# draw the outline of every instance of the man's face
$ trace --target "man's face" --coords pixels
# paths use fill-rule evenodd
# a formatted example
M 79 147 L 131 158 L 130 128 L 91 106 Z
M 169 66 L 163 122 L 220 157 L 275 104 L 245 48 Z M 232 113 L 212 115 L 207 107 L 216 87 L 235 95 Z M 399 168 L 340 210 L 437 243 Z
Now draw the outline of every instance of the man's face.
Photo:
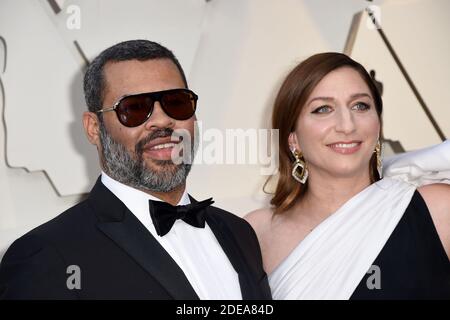
M 170 118 L 162 109 L 159 102 L 155 102 L 152 114 L 147 121 L 139 126 L 130 128 L 125 126 L 120 123 L 115 112 L 102 113 L 104 126 L 100 127 L 101 154 L 103 170 L 113 178 L 123 183 L 139 189 L 157 192 L 168 192 L 184 184 L 190 169 L 190 164 L 174 164 L 171 159 L 173 148 L 179 141 L 171 136 L 173 131 L 182 129 L 188 131 L 193 142 L 195 115 L 187 120 L 181 121 Z M 185 87 L 183 80 L 177 68 L 173 62 L 167 59 L 157 59 L 144 61 L 133 60 L 107 63 L 104 69 L 106 88 L 105 86 L 103 108 L 111 107 L 121 97 L 125 95 L 148 92 L 152 92 Z

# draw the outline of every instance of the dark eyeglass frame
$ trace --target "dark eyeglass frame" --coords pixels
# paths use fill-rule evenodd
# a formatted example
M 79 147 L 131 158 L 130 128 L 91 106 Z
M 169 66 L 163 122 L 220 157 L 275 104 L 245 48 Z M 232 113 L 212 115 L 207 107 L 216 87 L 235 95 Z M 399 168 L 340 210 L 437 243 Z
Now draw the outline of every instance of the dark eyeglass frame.
M 147 121 L 153 113 L 155 101 L 159 103 L 166 115 L 173 119 L 182 121 L 191 118 L 195 114 L 196 110 L 198 97 L 192 90 L 185 88 L 178 88 L 176 89 L 172 89 L 160 91 L 134 94 L 125 95 L 121 97 L 116 101 L 112 107 L 103 108 L 95 112 L 98 113 L 103 113 L 113 111 L 115 111 L 119 121 L 121 124 L 127 127 L 136 127 L 141 125 Z M 149 97 L 153 102 L 146 117 L 143 120 L 143 121 L 135 125 L 131 125 L 124 123 L 117 109 L 124 100 L 131 97 L 136 97 L 138 96 Z M 185 117 L 173 117 L 165 104 L 162 99 L 164 95 L 174 93 L 178 93 L 181 92 L 189 94 L 193 103 L 192 107 L 193 107 L 192 113 Z

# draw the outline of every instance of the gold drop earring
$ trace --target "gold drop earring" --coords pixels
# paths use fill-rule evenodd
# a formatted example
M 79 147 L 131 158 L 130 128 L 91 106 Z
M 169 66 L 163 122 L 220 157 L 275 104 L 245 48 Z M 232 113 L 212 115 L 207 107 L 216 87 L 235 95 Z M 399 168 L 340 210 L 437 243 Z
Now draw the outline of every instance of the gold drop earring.
M 376 154 L 377 169 L 380 179 L 382 178 L 382 171 L 383 167 L 382 158 L 382 145 L 379 139 L 374 150 L 374 151 Z
M 295 159 L 293 166 L 292 173 L 291 173 L 294 179 L 302 184 L 305 184 L 307 180 L 309 172 L 308 173 L 307 165 L 301 153 L 294 148 L 296 147 L 291 147 L 291 152 L 293 155 Z

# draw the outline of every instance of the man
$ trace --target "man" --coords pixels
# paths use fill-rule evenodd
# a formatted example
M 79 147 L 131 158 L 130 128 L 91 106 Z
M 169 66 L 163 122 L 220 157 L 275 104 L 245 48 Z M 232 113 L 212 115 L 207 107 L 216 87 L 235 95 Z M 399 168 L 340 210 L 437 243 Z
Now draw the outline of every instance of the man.
M 173 53 L 159 44 L 144 40 L 134 40 L 120 43 L 107 49 L 92 61 L 85 74 L 84 89 L 89 112 L 84 113 L 83 122 L 87 138 L 98 150 L 102 173 L 87 199 L 15 241 L 7 251 L 0 266 L 0 297 L 8 299 L 208 299 L 271 299 L 266 275 L 263 270 L 260 249 L 254 232 L 246 222 L 230 213 L 211 206 L 211 199 L 199 202 L 187 195 L 186 178 L 190 170 L 190 163 L 175 163 L 174 154 L 182 154 L 184 159 L 195 147 L 194 130 L 197 95 L 188 89 L 184 73 Z M 176 132 L 189 133 L 181 138 Z M 179 148 L 191 144 L 191 148 Z

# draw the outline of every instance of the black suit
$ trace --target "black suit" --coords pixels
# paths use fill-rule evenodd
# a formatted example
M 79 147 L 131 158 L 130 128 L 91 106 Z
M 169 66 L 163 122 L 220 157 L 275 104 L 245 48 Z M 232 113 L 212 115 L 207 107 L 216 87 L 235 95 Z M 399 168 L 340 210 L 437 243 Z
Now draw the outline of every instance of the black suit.
M 54 219 L 33 230 L 14 242 L 6 253 L 0 265 L 0 298 L 9 299 L 198 299 L 197 295 L 181 269 L 151 234 L 117 197 L 103 185 L 99 179 L 86 200 L 76 205 Z M 244 220 L 230 213 L 214 207 L 207 207 L 207 222 L 238 275 L 243 299 L 271 299 L 266 275 L 263 270 L 260 249 L 254 232 Z M 81 289 L 69 290 L 66 283 L 71 274 L 66 271 L 69 265 L 79 266 L 81 273 L 80 281 Z

